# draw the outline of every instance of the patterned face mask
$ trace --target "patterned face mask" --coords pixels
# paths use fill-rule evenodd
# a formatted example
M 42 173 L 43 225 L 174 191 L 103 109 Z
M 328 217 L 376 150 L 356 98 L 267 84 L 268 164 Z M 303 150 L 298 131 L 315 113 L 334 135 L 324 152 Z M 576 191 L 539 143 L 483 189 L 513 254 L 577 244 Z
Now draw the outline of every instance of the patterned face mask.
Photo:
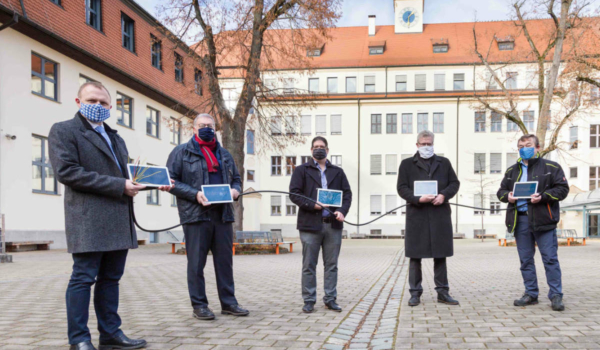
M 92 122 L 96 122 L 96 123 L 104 121 L 110 117 L 110 110 L 105 108 L 99 104 L 90 104 L 80 103 L 80 113 L 85 117 Z

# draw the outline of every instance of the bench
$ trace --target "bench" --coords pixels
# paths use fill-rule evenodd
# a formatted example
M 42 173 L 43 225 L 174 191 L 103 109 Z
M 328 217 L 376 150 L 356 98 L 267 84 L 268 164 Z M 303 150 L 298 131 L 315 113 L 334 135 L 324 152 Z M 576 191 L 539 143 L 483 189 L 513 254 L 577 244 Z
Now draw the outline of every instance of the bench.
M 350 234 L 350 239 L 365 239 L 367 238 L 367 234 L 363 234 L 359 233 L 357 234 Z
M 578 239 L 582 239 L 583 240 L 583 244 L 585 247 L 586 243 L 586 238 L 588 237 L 581 236 L 577 236 L 577 231 L 574 229 L 557 229 L 557 237 L 559 238 L 566 239 L 567 241 L 567 246 L 570 246 L 572 242 Z
M 499 246 L 503 246 L 506 247 L 507 245 L 507 241 L 511 241 L 515 239 L 514 237 L 514 233 L 507 232 L 505 238 L 500 238 L 499 241 Z
M 463 233 L 455 233 L 457 234 L 453 234 L 453 239 L 465 239 L 465 234 Z
M 167 243 L 172 245 L 172 254 L 175 254 L 176 252 L 176 245 L 180 244 L 181 245 L 185 247 L 185 241 L 179 242 L 181 241 L 168 241 Z M 187 256 L 187 252 L 186 250 L 186 254 Z
M 6 248 L 7 252 L 22 252 L 40 250 L 49 250 L 49 245 L 55 243 L 52 241 L 28 241 L 24 242 L 6 242 Z
M 484 238 L 482 239 L 488 238 L 492 238 L 494 239 L 498 236 L 495 234 L 475 234 L 475 237 L 478 238 Z
M 269 231 L 237 231 L 234 238 L 233 248 L 232 251 L 234 256 L 236 253 L 236 246 L 247 245 L 264 245 L 275 246 L 277 256 L 280 252 L 279 246 L 284 244 L 288 244 L 290 248 L 289 250 L 291 254 L 293 251 L 293 244 L 297 242 L 288 242 L 284 241 L 281 232 L 277 232 L 273 233 Z

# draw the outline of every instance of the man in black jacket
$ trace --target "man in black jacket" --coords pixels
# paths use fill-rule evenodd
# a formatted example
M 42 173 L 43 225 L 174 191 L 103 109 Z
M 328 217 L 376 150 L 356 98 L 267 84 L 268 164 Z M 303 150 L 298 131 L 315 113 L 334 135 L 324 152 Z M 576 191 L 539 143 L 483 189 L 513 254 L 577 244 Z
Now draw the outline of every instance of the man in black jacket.
M 239 306 L 234 293 L 233 260 L 233 232 L 232 223 L 235 222 L 232 204 L 209 204 L 201 189 L 201 185 L 230 184 L 232 197 L 236 201 L 241 191 L 241 179 L 231 154 L 220 145 L 215 136 L 215 121 L 209 114 L 199 114 L 194 121 L 194 135 L 188 143 L 177 146 L 170 154 L 167 164 L 171 177 L 175 182 L 173 187 L 161 188 L 168 191 L 177 197 L 177 206 L 181 222 L 185 222 L 183 228 L 186 242 L 188 286 L 194 317 L 203 320 L 212 320 L 216 315 L 209 309 L 205 289 L 204 269 L 209 249 L 212 253 L 222 314 L 245 316 L 250 313 Z
M 323 254 L 325 275 L 324 288 L 325 295 L 323 300 L 327 308 L 341 313 L 341 307 L 336 303 L 337 291 L 338 259 L 341 247 L 343 222 L 351 206 L 352 194 L 348 180 L 342 169 L 330 163 L 326 158 L 329 151 L 327 140 L 323 137 L 317 136 L 312 141 L 311 150 L 313 159 L 308 162 L 297 167 L 292 175 L 289 192 L 316 200 L 318 189 L 343 190 L 342 207 L 324 209 L 325 205 L 317 204 L 302 197 L 291 195 L 290 199 L 299 207 L 297 222 L 297 228 L 300 232 L 303 249 L 302 292 L 304 303 L 303 312 L 312 314 L 316 301 L 316 289 L 317 285 L 316 270 L 319 253 L 322 246 Z
M 558 245 L 556 233 L 556 226 L 560 219 L 560 209 L 559 202 L 566 198 L 569 192 L 568 184 L 563 171 L 559 164 L 539 157 L 540 145 L 536 135 L 531 134 L 522 136 L 518 141 L 518 145 L 520 157 L 516 163 L 508 168 L 497 194 L 498 199 L 505 203 L 509 203 L 506 218 L 506 224 L 508 231 L 514 233 L 521 264 L 521 271 L 525 287 L 525 292 L 521 298 L 513 302 L 515 306 L 524 306 L 537 304 L 539 291 L 534 260 L 536 242 L 540 252 L 545 269 L 549 291 L 548 297 L 551 301 L 552 309 L 556 311 L 564 311 L 560 264 L 557 255 Z M 538 181 L 538 193 L 533 194 L 529 200 L 513 198 L 514 183 L 526 181 Z

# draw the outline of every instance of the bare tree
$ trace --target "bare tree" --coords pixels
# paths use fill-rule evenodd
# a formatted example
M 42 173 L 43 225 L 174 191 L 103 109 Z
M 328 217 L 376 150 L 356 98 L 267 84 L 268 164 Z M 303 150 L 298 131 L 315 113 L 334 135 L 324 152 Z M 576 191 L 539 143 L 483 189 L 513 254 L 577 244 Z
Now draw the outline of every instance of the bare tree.
M 491 166 L 489 167 L 486 166 L 485 155 L 486 154 L 482 153 L 483 157 L 479 156 L 476 152 L 474 155 L 475 159 L 475 173 L 479 175 L 477 179 L 467 180 L 471 183 L 473 183 L 473 187 L 476 188 L 476 192 L 473 194 L 475 199 L 479 196 L 480 200 L 480 204 L 481 208 L 484 208 L 485 198 L 489 192 L 489 188 L 497 186 L 497 179 L 489 179 L 484 176 L 490 172 L 491 172 Z M 483 243 L 485 237 L 485 227 L 484 222 L 485 214 L 485 210 L 481 210 L 480 216 L 481 218 L 481 230 L 482 236 L 481 238 Z M 478 204 L 474 201 L 475 207 Z

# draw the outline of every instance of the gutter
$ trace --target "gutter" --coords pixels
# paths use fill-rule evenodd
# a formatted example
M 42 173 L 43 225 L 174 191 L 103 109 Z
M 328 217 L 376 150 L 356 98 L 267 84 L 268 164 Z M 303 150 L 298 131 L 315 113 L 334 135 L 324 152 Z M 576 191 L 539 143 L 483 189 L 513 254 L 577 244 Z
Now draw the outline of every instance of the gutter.
M 357 144 L 358 154 L 357 177 L 358 188 L 357 191 L 358 195 L 357 200 L 357 222 L 360 222 L 360 200 L 361 196 L 360 185 L 360 180 L 361 158 L 361 106 L 360 104 L 361 102 L 360 97 L 357 102 L 358 112 L 358 135 Z M 360 229 L 361 228 L 357 227 L 357 234 L 360 234 Z
M 460 97 L 457 97 L 456 121 L 456 170 L 457 178 L 459 178 L 459 139 L 460 141 L 459 132 L 459 118 L 460 112 L 459 114 Z M 458 206 L 455 211 L 455 233 L 458 233 L 458 211 L 459 213 Z M 459 195 L 455 196 L 455 201 L 457 205 L 458 203 L 458 196 Z
M 17 24 L 19 15 L 15 12 L 13 15 L 12 19 L 8 22 L 0 26 L 0 31 L 11 27 Z M 24 13 L 24 9 L 23 7 L 23 11 Z

